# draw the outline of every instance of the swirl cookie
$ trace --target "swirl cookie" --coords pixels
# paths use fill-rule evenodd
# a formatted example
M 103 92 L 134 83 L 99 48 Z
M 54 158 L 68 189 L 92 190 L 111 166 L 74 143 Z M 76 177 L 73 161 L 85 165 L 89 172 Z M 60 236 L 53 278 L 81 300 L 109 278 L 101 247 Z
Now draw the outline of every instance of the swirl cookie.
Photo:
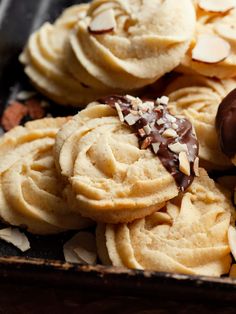
M 230 226 L 231 214 L 234 210 L 227 195 L 218 188 L 203 169 L 200 169 L 200 177 L 196 178 L 193 183 L 184 194 L 180 194 L 177 198 L 168 202 L 165 208 L 158 212 L 129 224 L 107 225 L 100 224 L 97 228 L 97 243 L 99 255 L 104 264 L 111 264 L 115 266 L 122 266 L 137 269 L 147 269 L 156 271 L 175 272 L 196 275 L 220 276 L 229 272 L 231 264 L 230 249 L 227 236 L 228 230 Z
M 65 118 L 47 118 L 28 123 L 23 127 L 19 126 L 4 135 L 0 140 L 0 217 L 6 222 L 16 226 L 22 226 L 32 233 L 41 234 L 45 234 L 56 233 L 71 229 L 79 229 L 89 226 L 91 222 L 70 210 L 70 206 L 63 200 L 62 193 L 64 186 L 57 174 L 54 163 L 53 156 L 53 147 L 57 130 L 69 119 Z
M 203 0 L 196 0 L 197 25 L 195 37 L 191 46 L 181 64 L 179 70 L 186 72 L 193 72 L 212 77 L 216 77 L 222 79 L 236 76 L 236 30 L 235 26 L 236 12 L 236 5 L 234 0 L 221 1 Z
M 198 144 L 189 121 L 182 119 L 177 120 L 164 109 L 165 96 L 156 102 L 143 102 L 138 98 L 130 97 L 115 96 L 102 99 L 100 103 L 93 103 L 63 126 L 57 134 L 55 148 L 55 159 L 58 171 L 68 183 L 66 193 L 69 200 L 71 195 L 76 196 L 78 207 L 74 209 L 84 215 L 98 221 L 115 223 L 132 221 L 156 211 L 164 205 L 166 201 L 176 196 L 180 190 L 184 191 L 191 183 L 195 175 L 194 170 L 197 160 Z
M 121 0 L 111 1 L 96 0 L 91 3 L 86 17 L 78 22 L 75 32 L 71 33 L 70 43 L 78 64 L 77 68 L 84 69 L 94 78 L 110 88 L 118 88 L 126 91 L 140 88 L 155 81 L 163 75 L 179 65 L 181 60 L 188 48 L 195 28 L 195 14 L 192 1 L 188 0 L 177 1 L 173 0 L 157 0 L 149 1 L 131 0 L 125 1 Z M 81 74 L 83 78 L 83 70 Z
M 108 91 L 95 89 L 88 85 L 82 80 L 78 76 L 78 80 L 72 75 L 67 68 L 65 58 L 65 49 L 68 36 L 76 22 L 85 15 L 88 5 L 76 5 L 69 9 L 52 25 L 50 23 L 46 23 L 36 32 L 32 34 L 24 51 L 20 57 L 20 61 L 25 65 L 25 71 L 31 80 L 35 87 L 48 97 L 59 104 L 79 106 L 89 102 L 89 101 L 107 94 Z
M 183 115 L 193 123 L 200 146 L 199 156 L 203 165 L 210 169 L 218 169 L 230 166 L 230 160 L 221 151 L 215 127 L 215 119 L 219 105 L 224 97 L 232 90 L 236 87 L 236 81 L 232 79 L 225 80 L 221 80 L 206 78 L 199 75 L 183 75 L 175 79 L 170 83 L 165 92 L 170 99 L 168 106 L 168 108 L 173 115 Z

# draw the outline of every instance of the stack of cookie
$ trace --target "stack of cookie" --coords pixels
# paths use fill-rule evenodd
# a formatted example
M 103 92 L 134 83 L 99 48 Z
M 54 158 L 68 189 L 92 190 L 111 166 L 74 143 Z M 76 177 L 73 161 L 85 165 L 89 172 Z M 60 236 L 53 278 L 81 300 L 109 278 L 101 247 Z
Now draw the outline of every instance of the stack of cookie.
M 95 224 L 98 256 L 103 264 L 133 268 L 216 276 L 229 273 L 232 263 L 231 252 L 236 255 L 235 209 L 231 200 L 236 180 L 221 178 L 217 183 L 209 177 L 209 172 L 226 170 L 235 167 L 236 143 L 236 93 L 232 91 L 236 86 L 235 26 L 236 4 L 231 0 L 183 0 L 179 1 L 173 0 L 95 0 L 89 4 L 74 6 L 66 10 L 53 25 L 46 23 L 32 35 L 20 59 L 25 64 L 25 71 L 33 83 L 41 92 L 60 104 L 87 107 L 74 117 L 38 120 L 12 130 L 0 140 L 0 215 L 4 221 L 17 226 L 26 226 L 29 231 L 41 234 L 54 233 L 72 229 L 80 229 Z M 151 83 L 162 94 L 148 99 L 143 88 Z M 162 81 L 162 76 L 171 71 L 170 75 Z

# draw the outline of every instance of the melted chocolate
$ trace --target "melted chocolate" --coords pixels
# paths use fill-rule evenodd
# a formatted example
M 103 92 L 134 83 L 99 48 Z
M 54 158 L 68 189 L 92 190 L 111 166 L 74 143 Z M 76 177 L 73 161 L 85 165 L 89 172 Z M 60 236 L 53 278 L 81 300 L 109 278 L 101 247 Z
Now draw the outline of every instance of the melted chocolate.
M 225 97 L 219 107 L 218 112 L 216 118 L 216 126 L 220 142 L 220 145 L 222 150 L 228 157 L 233 158 L 236 153 L 236 89 L 235 89 Z
M 137 107 L 132 101 L 132 98 L 125 96 L 109 96 L 98 101 L 101 103 L 109 105 L 113 108 L 117 109 L 116 104 L 119 106 L 123 115 L 124 119 L 130 114 L 134 115 L 136 122 L 131 125 L 125 121 L 130 126 L 137 136 L 139 140 L 140 148 L 143 149 L 150 147 L 152 150 L 159 158 L 166 169 L 174 178 L 178 187 L 181 191 L 185 191 L 191 184 L 195 176 L 193 167 L 195 159 L 198 155 L 199 145 L 195 135 L 194 135 L 191 123 L 187 120 L 182 118 L 177 118 L 171 115 L 167 110 L 167 106 L 162 104 L 158 105 L 153 100 L 148 102 L 153 104 L 153 108 L 148 108 L 141 111 Z M 188 154 L 187 154 L 190 165 L 191 173 L 189 177 L 179 170 L 180 163 L 179 162 L 179 154 L 172 151 L 168 146 L 176 143 L 187 144 Z M 177 137 L 167 137 L 162 134 L 168 129 L 172 129 L 177 133 Z M 154 143 L 160 144 L 158 151 L 156 153 L 152 144 L 156 144 Z M 144 130 L 147 125 L 148 127 L 148 133 Z

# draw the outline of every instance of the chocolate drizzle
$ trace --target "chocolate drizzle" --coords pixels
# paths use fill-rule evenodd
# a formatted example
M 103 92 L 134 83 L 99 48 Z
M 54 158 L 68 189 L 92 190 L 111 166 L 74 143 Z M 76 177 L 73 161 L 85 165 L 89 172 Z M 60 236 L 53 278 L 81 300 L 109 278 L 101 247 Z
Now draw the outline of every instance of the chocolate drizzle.
M 178 118 L 173 116 L 168 112 L 166 104 L 166 98 L 155 101 L 145 101 L 129 96 L 110 96 L 99 100 L 100 103 L 106 104 L 117 110 L 121 120 L 130 126 L 138 137 L 141 150 L 142 149 L 151 148 L 153 152 L 157 155 L 166 169 L 174 178 L 178 187 L 181 191 L 185 191 L 191 184 L 195 176 L 194 169 L 194 163 L 198 155 L 199 145 L 190 122 L 183 118 Z M 180 163 L 179 154 L 181 151 L 185 151 L 190 167 L 190 175 L 184 174 L 180 169 Z M 177 145 L 179 149 L 174 149 L 173 144 Z
M 236 89 L 235 89 L 225 97 L 219 107 L 218 112 L 216 118 L 216 127 L 218 134 L 222 151 L 229 157 L 232 158 L 236 153 Z

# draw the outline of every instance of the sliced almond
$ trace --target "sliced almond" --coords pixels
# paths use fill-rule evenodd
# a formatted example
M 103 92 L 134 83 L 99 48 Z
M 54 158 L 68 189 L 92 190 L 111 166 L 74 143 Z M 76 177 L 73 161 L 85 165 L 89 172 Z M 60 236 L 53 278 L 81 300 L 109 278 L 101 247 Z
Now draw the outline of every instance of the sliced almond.
M 200 176 L 199 169 L 199 159 L 197 156 L 196 159 L 194 161 L 193 169 L 196 176 L 199 177 Z
M 24 233 L 20 232 L 18 229 L 14 228 L 6 228 L 0 230 L 0 239 L 12 244 L 23 252 L 24 252 L 30 249 L 30 244 L 27 237 L 26 237 Z
M 182 152 L 188 153 L 188 148 L 186 144 L 182 144 L 178 142 L 176 142 L 176 143 L 168 145 L 168 148 L 173 152 L 177 154 L 181 153 Z
M 233 25 L 220 23 L 215 25 L 215 30 L 219 36 L 225 38 L 227 40 L 234 42 L 236 41 L 236 25 Z
M 146 133 L 143 128 L 142 128 L 138 130 L 139 135 L 142 137 L 146 136 Z
M 141 149 L 145 149 L 149 147 L 152 141 L 152 138 L 150 137 L 146 137 L 141 146 Z
M 221 12 L 223 13 L 228 11 L 232 9 L 236 6 L 235 0 L 199 0 L 199 7 L 204 10 L 210 12 Z
M 223 39 L 217 36 L 213 35 L 200 35 L 197 40 L 197 41 L 196 45 L 192 51 L 192 60 L 211 64 L 220 62 L 226 59 L 230 54 L 231 48 L 228 42 L 227 42 Z
M 161 118 L 157 120 L 157 123 L 159 126 L 165 124 L 165 121 Z
M 167 138 L 174 138 L 178 137 L 178 136 L 177 132 L 173 129 L 169 128 L 170 129 L 165 130 L 162 135 L 163 136 Z
M 64 245 L 63 250 L 65 259 L 67 262 L 76 263 L 95 264 L 97 258 L 96 249 L 96 243 L 95 238 L 92 233 L 86 232 L 79 232 L 67 242 Z
M 157 102 L 158 105 L 168 105 L 169 101 L 169 98 L 166 96 L 162 96 L 161 98 L 157 98 L 156 102 Z
M 191 172 L 190 167 L 190 163 L 188 159 L 187 154 L 184 152 L 180 152 L 179 157 L 179 170 L 183 173 L 188 176 L 190 176 Z
M 113 31 L 115 29 L 116 25 L 115 15 L 113 9 L 109 9 L 109 10 L 104 11 L 94 17 L 91 22 L 88 29 L 89 29 L 89 32 L 95 34 L 102 34 Z
M 37 95 L 37 93 L 33 91 L 22 91 L 18 93 L 16 98 L 18 99 L 16 100 L 24 101 L 29 99 L 32 98 Z

